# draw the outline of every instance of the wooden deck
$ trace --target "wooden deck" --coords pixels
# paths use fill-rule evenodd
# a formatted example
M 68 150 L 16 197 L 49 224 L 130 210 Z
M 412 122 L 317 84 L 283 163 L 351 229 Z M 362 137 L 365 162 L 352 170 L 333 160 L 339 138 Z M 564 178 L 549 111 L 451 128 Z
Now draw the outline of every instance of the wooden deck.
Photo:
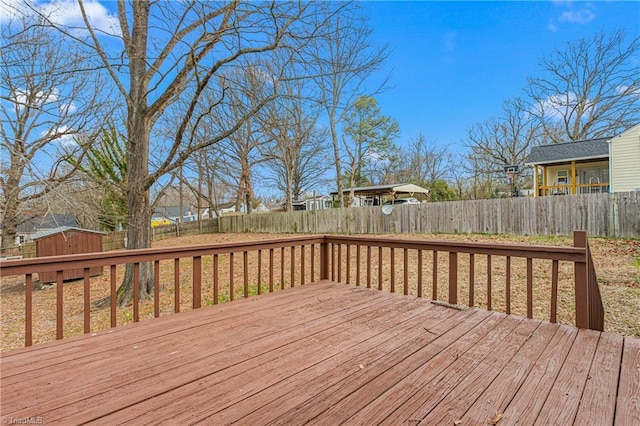
M 325 281 L 175 315 L 3 354 L 1 358 L 1 410 L 4 424 L 29 421 L 47 424 L 159 424 L 304 424 L 431 424 L 454 425 L 487 424 L 489 420 L 499 420 L 499 424 L 640 425 L 640 340 L 474 309 L 455 309 L 416 298 Z

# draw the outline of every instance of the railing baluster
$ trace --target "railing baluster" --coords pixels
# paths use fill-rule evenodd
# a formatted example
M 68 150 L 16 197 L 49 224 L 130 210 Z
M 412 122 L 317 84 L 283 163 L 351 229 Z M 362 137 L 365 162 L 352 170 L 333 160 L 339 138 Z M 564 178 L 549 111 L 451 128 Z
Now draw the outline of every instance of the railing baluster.
M 192 262 L 192 308 L 197 309 L 201 307 L 201 289 L 202 281 L 201 283 L 202 271 L 202 260 L 201 256 L 194 256 Z
M 290 286 L 291 288 L 295 287 L 295 246 L 291 246 L 290 249 L 290 274 L 291 278 L 290 281 Z
M 417 252 L 417 269 L 418 267 L 417 276 L 417 297 L 422 298 L 423 296 L 423 252 L 420 248 Z
M 229 256 L 229 300 L 232 301 L 235 299 L 234 278 L 234 253 L 230 251 Z
M 366 259 L 367 265 L 367 288 L 371 288 L 371 246 L 367 244 L 367 255 Z
M 390 290 L 393 294 L 395 291 L 395 252 L 393 247 L 391 247 L 390 250 L 390 264 L 391 268 L 390 273 Z
M 300 260 L 301 269 L 300 276 L 300 281 L 301 285 L 305 285 L 305 246 L 301 244 L 300 249 L 301 247 Z
M 180 313 L 180 258 L 175 258 L 174 261 L 174 313 Z
M 533 318 L 533 258 L 527 258 L 527 284 L 526 282 L 527 288 L 527 318 Z
M 492 309 L 492 257 L 489 253 L 489 255 L 487 255 L 487 310 L 491 311 Z
M 432 300 L 438 300 L 438 253 L 435 249 L 432 253 L 432 261 Z
M 262 262 L 262 250 L 260 249 L 258 250 L 257 269 L 257 293 L 258 295 L 262 294 L 261 287 L 261 282 Z
M 117 265 L 110 265 L 110 320 L 111 324 L 110 324 L 112 328 L 117 326 L 117 298 L 116 281 Z
M 458 282 L 458 253 L 454 252 L 449 252 L 449 304 L 457 304 L 457 296 L 458 290 L 457 286 Z
M 558 284 L 559 260 L 552 260 L 552 276 L 551 299 L 551 305 L 550 322 L 555 323 L 557 322 L 557 317 L 556 319 L 557 311 L 557 300 Z
M 505 293 L 506 313 L 511 315 L 511 303 L 510 299 L 511 293 L 511 256 L 506 256 L 506 282 Z
M 269 292 L 273 292 L 274 290 L 274 249 L 269 249 Z
M 90 268 L 86 267 L 83 270 L 83 307 L 84 333 L 91 333 L 90 307 Z
M 284 279 L 285 259 L 285 251 L 284 247 L 282 247 L 280 253 L 280 290 L 284 289 L 285 284 L 284 283 Z
M 379 245 L 378 250 L 378 290 L 382 291 L 383 287 L 383 247 Z
M 219 303 L 219 255 L 214 253 L 213 258 L 213 304 L 215 305 Z
M 346 258 L 345 279 L 345 283 L 350 284 L 350 280 L 351 260 L 351 245 L 347 243 L 346 248 Z
M 56 271 L 56 339 L 59 340 L 63 338 L 63 271 Z
M 474 302 L 475 281 L 475 257 L 474 253 L 470 253 L 469 260 L 469 306 L 473 308 L 475 301 Z
M 160 260 L 156 260 L 154 263 L 154 317 L 160 317 L 160 293 L 159 289 L 160 285 Z
M 331 280 L 334 281 L 335 281 L 335 265 L 336 267 L 335 258 L 335 244 L 331 244 L 331 259 L 330 263 L 331 273 Z
M 408 269 L 408 249 L 404 248 L 406 249 L 403 249 L 403 294 L 408 296 L 409 292 Z
M 243 255 L 243 297 L 248 299 L 249 295 L 248 271 L 248 252 L 244 250 Z
M 133 322 L 139 322 L 139 314 L 140 292 L 140 264 L 141 263 L 137 262 L 133 264 L 134 275 L 133 282 L 133 290 L 134 295 L 133 300 Z
M 32 274 L 28 273 L 25 276 L 25 346 L 27 347 L 32 345 L 33 327 L 33 281 Z
M 310 281 L 312 284 L 315 280 L 315 263 L 316 259 L 315 248 L 315 244 L 311 244 L 310 249 Z
M 360 245 L 356 245 L 356 285 L 360 287 L 361 273 L 361 247 Z
M 338 282 L 342 282 L 342 244 L 339 244 L 338 247 L 337 254 L 338 258 L 337 265 L 337 274 Z

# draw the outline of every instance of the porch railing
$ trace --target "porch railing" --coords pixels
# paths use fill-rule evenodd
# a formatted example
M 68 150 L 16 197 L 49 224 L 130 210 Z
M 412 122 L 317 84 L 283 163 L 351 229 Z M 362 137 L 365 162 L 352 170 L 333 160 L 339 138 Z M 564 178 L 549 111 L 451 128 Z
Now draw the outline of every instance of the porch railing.
M 570 184 L 565 184 L 559 185 L 554 185 L 538 186 L 539 196 L 560 195 L 568 195 L 574 193 L 574 185 Z M 609 192 L 609 182 L 601 183 L 577 184 L 575 186 L 575 193 L 578 194 L 603 193 Z
M 577 231 L 574 235 L 574 247 L 538 246 L 419 240 L 362 236 L 302 236 L 259 241 L 120 251 L 0 261 L 0 274 L 5 282 L 8 277 L 15 277 L 24 283 L 24 346 L 33 345 L 34 315 L 34 274 L 56 272 L 55 339 L 65 338 L 65 287 L 63 270 L 80 268 L 84 270 L 82 310 L 83 333 L 92 333 L 92 304 L 96 301 L 95 278 L 90 277 L 90 268 L 107 266 L 109 324 L 112 328 L 118 326 L 118 310 L 125 309 L 132 311 L 131 321 L 138 322 L 142 318 L 140 309 L 146 302 L 153 317 L 161 316 L 160 298 L 172 297 L 173 312 L 179 312 L 184 305 L 184 295 L 190 293 L 190 308 L 197 309 L 206 304 L 213 304 L 296 286 L 324 279 L 437 300 L 453 305 L 478 306 L 477 296 L 481 291 L 484 302 L 480 306 L 490 310 L 496 309 L 496 289 L 503 293 L 504 313 L 512 313 L 511 287 L 523 278 L 526 286 L 526 317 L 533 318 L 534 312 L 534 283 L 543 279 L 550 282 L 549 320 L 557 322 L 559 271 L 560 262 L 574 265 L 572 276 L 575 298 L 575 324 L 580 328 L 603 329 L 603 310 L 594 269 L 585 232 Z M 116 303 L 117 287 L 127 264 L 132 265 L 134 273 L 133 305 L 127 308 L 119 308 Z M 140 299 L 140 268 L 145 261 L 152 264 L 153 294 L 148 302 Z M 545 279 L 534 275 L 534 260 L 551 262 L 551 271 Z M 523 259 L 526 265 L 526 278 L 513 273 L 514 259 Z M 476 277 L 481 268 L 483 273 L 482 292 Z M 503 258 L 503 266 L 497 267 L 497 258 Z M 485 257 L 486 263 L 480 267 L 478 260 Z M 443 279 L 446 289 L 445 294 L 440 290 Z M 172 282 L 166 289 L 167 275 Z M 185 268 L 191 277 L 185 278 Z

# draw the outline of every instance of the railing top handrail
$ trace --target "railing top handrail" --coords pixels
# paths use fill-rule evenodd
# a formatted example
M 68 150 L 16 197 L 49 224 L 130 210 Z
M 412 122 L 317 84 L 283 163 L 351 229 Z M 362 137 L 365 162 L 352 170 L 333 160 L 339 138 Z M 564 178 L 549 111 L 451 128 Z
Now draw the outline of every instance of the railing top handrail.
M 53 270 L 71 269 L 160 260 L 218 254 L 235 253 L 253 250 L 261 250 L 321 243 L 325 242 L 325 237 L 321 235 L 311 235 L 307 236 L 285 237 L 266 240 L 202 244 L 198 245 L 109 251 L 78 254 L 62 255 L 0 261 L 0 276 L 20 275 L 30 273 L 49 272 Z
M 365 245 L 399 248 L 430 250 L 449 252 L 483 254 L 530 258 L 551 259 L 578 262 L 585 262 L 586 248 L 579 247 L 559 246 L 525 245 L 498 243 L 465 242 L 451 241 L 433 241 L 413 239 L 403 239 L 384 237 L 325 235 L 326 242 L 335 244 L 346 243 L 355 243 L 359 245 Z
M 586 247 L 552 246 L 538 246 L 496 243 L 463 242 L 453 241 L 435 241 L 375 236 L 306 235 L 265 240 L 206 244 L 187 246 L 124 250 L 53 256 L 0 261 L 0 275 L 7 276 L 60 270 L 103 266 L 208 255 L 242 252 L 252 250 L 261 250 L 321 243 L 346 244 L 441 251 L 445 252 L 468 253 L 517 257 L 560 260 L 576 262 L 585 262 Z

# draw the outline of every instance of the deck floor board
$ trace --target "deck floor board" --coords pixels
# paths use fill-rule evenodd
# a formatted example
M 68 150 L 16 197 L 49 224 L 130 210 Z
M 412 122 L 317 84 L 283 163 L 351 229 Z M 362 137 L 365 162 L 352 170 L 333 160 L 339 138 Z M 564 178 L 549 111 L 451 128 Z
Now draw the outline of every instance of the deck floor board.
M 3 420 L 38 419 L 47 424 L 191 424 L 201 422 L 205 424 L 393 424 L 487 424 L 488 418 L 501 414 L 501 424 L 584 424 L 586 420 L 607 424 L 640 424 L 640 340 L 475 309 L 458 310 L 422 299 L 326 281 L 205 308 L 2 354 L 0 358 L 1 409 Z

